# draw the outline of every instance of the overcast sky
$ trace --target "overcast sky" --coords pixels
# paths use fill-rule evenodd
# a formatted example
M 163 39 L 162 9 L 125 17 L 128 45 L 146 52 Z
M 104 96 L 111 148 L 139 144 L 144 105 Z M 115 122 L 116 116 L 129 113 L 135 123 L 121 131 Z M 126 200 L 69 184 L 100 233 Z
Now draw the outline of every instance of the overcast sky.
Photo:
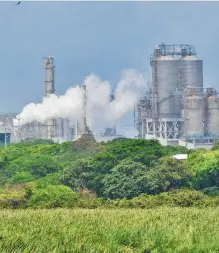
M 20 111 L 26 103 L 39 102 L 44 92 L 44 74 L 42 57 L 51 55 L 55 58 L 56 72 L 56 79 L 55 83 L 57 94 L 62 94 L 69 86 L 73 86 L 82 82 L 85 75 L 92 72 L 110 81 L 114 84 L 119 77 L 121 71 L 128 68 L 133 68 L 141 72 L 147 73 L 150 69 L 149 58 L 156 44 L 163 42 L 172 44 L 177 43 L 193 44 L 198 54 L 204 61 L 204 85 L 218 87 L 219 81 L 219 50 L 217 50 L 219 42 L 219 2 L 97 2 L 23 2 L 16 6 L 16 2 L 0 2 L 0 83 L 1 87 L 0 112 Z

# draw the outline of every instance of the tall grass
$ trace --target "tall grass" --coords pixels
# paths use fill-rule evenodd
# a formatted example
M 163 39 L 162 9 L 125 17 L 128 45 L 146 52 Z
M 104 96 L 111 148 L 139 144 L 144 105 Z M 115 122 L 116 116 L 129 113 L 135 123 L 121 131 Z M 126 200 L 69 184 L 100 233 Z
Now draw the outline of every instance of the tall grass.
M 219 208 L 160 208 L 158 209 L 145 210 L 135 209 L 121 209 L 105 210 L 101 209 L 89 210 L 82 209 L 32 210 L 4 210 L 0 211 L 0 252 L 5 253 L 31 253 L 52 253 L 129 253 L 133 252 L 150 253 L 210 253 L 219 252 Z

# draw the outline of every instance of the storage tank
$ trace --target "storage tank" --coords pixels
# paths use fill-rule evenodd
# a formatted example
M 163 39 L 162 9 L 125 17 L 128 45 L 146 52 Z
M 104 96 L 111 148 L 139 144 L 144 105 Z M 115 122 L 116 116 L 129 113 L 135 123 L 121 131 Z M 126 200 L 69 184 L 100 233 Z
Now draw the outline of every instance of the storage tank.
M 206 122 L 206 131 L 208 135 L 215 136 L 219 136 L 219 97 L 218 97 L 215 95 L 211 95 L 206 98 L 207 100 L 207 105 Z
M 179 86 L 179 57 L 175 56 L 167 55 L 158 56 L 152 61 L 152 88 L 153 94 L 156 94 L 157 104 L 157 113 L 159 118 L 176 118 L 180 117 L 181 106 L 180 101 L 172 94 Z
M 183 56 L 180 59 L 179 65 L 180 71 L 180 86 L 183 91 L 187 86 L 196 87 L 203 87 L 203 67 L 202 60 L 198 59 L 198 58 L 196 55 L 183 55 L 183 50 L 182 53 Z
M 204 101 L 203 97 L 201 93 L 201 90 L 199 91 L 193 89 L 189 87 L 185 89 L 184 98 L 184 135 L 186 136 L 193 137 L 199 137 L 204 135 L 204 127 L 203 123 L 204 115 Z

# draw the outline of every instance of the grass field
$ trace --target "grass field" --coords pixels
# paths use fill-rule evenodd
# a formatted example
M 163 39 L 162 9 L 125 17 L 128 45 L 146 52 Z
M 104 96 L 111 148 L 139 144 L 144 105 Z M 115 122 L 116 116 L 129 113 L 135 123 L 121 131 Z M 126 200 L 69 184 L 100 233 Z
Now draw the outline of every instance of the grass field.
M 85 253 L 127 253 L 129 252 L 154 253 L 214 253 L 219 252 L 219 209 L 208 208 L 204 209 L 188 208 L 159 208 L 161 209 L 145 210 L 137 209 L 91 210 L 79 209 L 69 210 L 65 209 L 49 210 L 4 210 L 0 211 L 0 253 L 10 252 L 35 253 L 48 253 L 52 252 L 63 253 Z

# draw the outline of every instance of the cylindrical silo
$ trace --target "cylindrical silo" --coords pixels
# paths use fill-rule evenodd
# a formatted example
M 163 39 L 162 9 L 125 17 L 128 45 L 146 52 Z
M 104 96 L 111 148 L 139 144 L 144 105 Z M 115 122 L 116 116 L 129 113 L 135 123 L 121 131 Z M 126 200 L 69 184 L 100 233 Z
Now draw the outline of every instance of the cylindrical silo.
M 153 97 L 157 96 L 156 97 L 157 103 L 157 116 L 160 118 L 176 118 L 180 117 L 181 106 L 180 102 L 173 94 L 176 89 L 179 88 L 179 57 L 175 55 L 163 55 L 159 56 L 158 54 L 152 63 L 152 87 Z
M 180 71 L 180 86 L 183 91 L 187 86 L 194 87 L 203 87 L 203 67 L 202 60 L 198 59 L 197 56 L 193 55 L 183 55 L 180 59 L 179 65 Z
M 219 136 L 219 97 L 214 96 L 210 96 L 206 98 L 207 100 L 207 107 L 206 120 L 205 125 L 206 123 L 206 131 L 208 135 L 215 136 Z
M 204 135 L 204 127 L 203 123 L 204 117 L 204 100 L 200 90 L 200 92 L 191 88 L 186 88 L 184 95 L 184 135 L 188 137 L 199 137 Z

